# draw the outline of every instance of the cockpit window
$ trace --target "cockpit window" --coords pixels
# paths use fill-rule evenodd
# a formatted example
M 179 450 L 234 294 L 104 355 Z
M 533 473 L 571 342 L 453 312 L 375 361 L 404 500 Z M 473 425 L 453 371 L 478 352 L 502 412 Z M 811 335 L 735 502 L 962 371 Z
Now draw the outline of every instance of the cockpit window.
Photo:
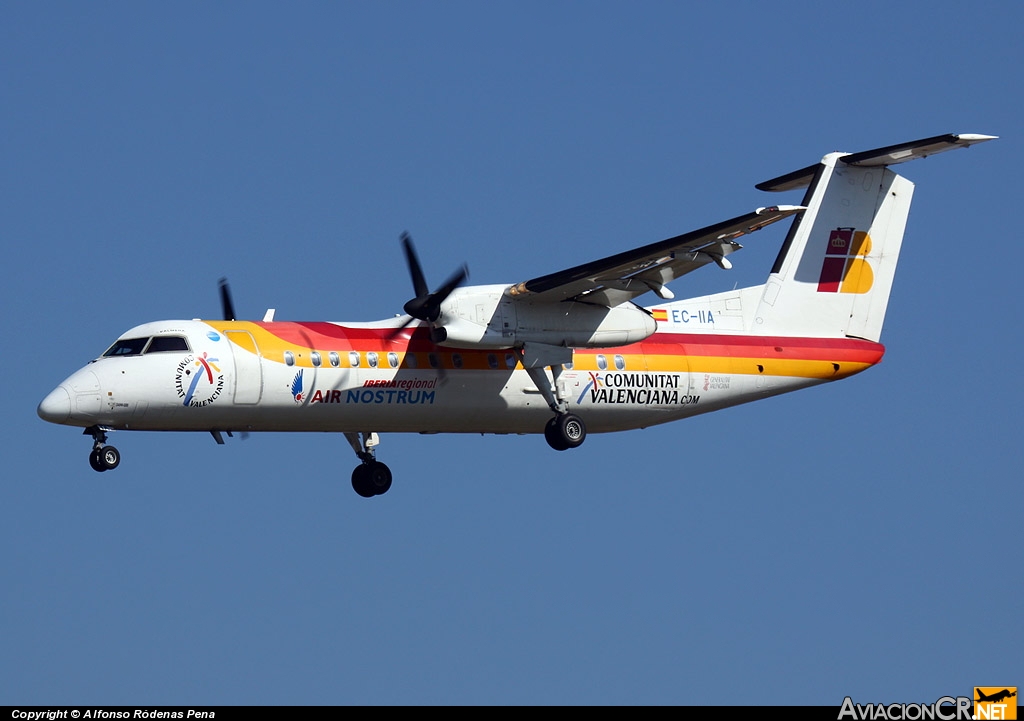
M 146 354 L 158 352 L 190 351 L 186 338 L 179 336 L 155 336 L 145 351 Z
M 149 339 L 147 338 L 136 338 L 134 339 L 122 339 L 115 342 L 103 355 L 105 357 L 114 357 L 140 355 Z

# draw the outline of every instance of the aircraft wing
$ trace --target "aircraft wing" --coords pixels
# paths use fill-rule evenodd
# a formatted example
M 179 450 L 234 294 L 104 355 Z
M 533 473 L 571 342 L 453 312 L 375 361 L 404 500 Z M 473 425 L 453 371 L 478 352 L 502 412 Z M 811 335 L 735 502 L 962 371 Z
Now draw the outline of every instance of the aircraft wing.
M 681 235 L 514 285 L 509 292 L 514 296 L 532 296 L 534 300 L 554 302 L 569 299 L 614 307 L 650 291 L 665 299 L 673 297 L 665 284 L 710 262 L 714 262 L 725 268 L 732 267 L 725 257 L 743 247 L 735 239 L 803 211 L 802 206 L 772 206 Z

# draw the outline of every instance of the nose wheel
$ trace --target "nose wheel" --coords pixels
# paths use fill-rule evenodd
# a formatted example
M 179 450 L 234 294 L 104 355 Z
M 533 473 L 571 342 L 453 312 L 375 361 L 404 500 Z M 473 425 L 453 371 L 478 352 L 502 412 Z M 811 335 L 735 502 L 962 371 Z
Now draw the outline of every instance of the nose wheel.
M 93 436 L 94 441 L 93 447 L 89 456 L 89 464 L 97 473 L 115 469 L 119 465 L 121 457 L 119 452 L 114 446 L 104 445 L 107 439 L 104 429 L 94 426 L 85 430 L 85 434 Z
M 120 453 L 114 446 L 105 446 L 101 448 L 96 448 L 91 451 L 89 457 L 90 466 L 97 472 L 112 470 L 118 466 L 120 462 Z

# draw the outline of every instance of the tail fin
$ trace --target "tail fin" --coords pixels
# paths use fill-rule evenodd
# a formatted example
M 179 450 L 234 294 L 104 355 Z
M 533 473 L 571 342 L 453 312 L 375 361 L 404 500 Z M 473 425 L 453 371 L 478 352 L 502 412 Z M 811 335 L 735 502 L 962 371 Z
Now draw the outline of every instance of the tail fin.
M 801 336 L 854 337 L 879 341 L 915 185 L 886 166 L 989 140 L 994 136 L 960 134 L 940 136 L 854 154 L 830 153 L 818 164 L 757 185 L 759 189 L 773 192 L 808 187 L 803 203 L 808 209 L 795 219 L 764 288 L 756 316 L 758 333 Z

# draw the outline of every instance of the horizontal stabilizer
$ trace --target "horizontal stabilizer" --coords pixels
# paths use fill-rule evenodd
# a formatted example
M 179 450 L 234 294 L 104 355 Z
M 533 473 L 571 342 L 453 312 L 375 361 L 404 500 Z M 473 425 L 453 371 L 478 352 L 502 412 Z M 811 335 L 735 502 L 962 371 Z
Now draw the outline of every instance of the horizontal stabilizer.
M 886 166 L 900 163 L 957 148 L 966 147 L 998 137 L 978 134 L 947 134 L 856 153 L 843 155 L 840 159 L 844 164 L 861 167 Z M 807 187 L 813 179 L 818 167 L 816 164 L 761 183 L 755 186 L 759 190 L 778 192 Z

